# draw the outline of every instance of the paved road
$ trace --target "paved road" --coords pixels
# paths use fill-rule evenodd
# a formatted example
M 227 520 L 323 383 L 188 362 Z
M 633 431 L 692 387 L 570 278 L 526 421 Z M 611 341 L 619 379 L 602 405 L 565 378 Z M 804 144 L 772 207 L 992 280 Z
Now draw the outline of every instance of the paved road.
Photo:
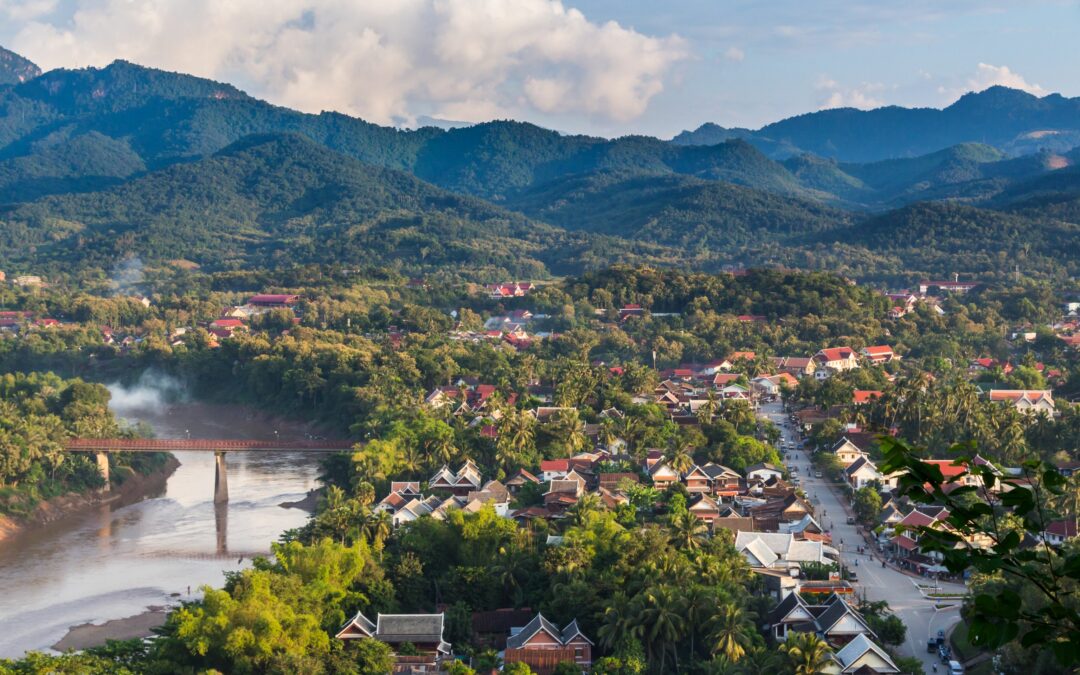
M 913 583 L 915 579 L 891 568 L 882 568 L 880 561 L 867 555 L 854 553 L 854 546 L 864 543 L 855 526 L 846 524 L 846 513 L 837 492 L 823 479 L 816 479 L 805 452 L 798 450 L 789 455 L 788 467 L 797 467 L 804 491 L 809 497 L 818 499 L 816 506 L 819 524 L 830 530 L 834 547 L 842 548 L 843 565 L 856 571 L 859 581 L 854 584 L 857 593 L 872 601 L 886 600 L 891 610 L 907 625 L 907 643 L 897 649 L 902 655 L 919 657 L 924 663 L 925 673 L 933 673 L 932 665 L 938 663 L 939 672 L 945 672 L 937 656 L 926 653 L 926 641 L 929 636 L 936 636 L 938 630 L 947 630 L 959 620 L 958 606 L 945 610 L 935 610 L 934 602 L 924 598 Z M 781 428 L 784 439 L 795 442 L 794 432 L 783 413 L 781 404 L 777 402 L 760 406 L 759 415 L 768 418 Z M 964 591 L 963 585 L 942 582 L 942 590 Z

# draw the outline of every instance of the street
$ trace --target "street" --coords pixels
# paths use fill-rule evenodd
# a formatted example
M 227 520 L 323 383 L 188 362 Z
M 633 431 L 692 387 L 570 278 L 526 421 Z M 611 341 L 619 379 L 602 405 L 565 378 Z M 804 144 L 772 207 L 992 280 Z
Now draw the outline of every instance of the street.
M 936 654 L 926 653 L 926 641 L 940 630 L 946 631 L 959 620 L 959 600 L 950 609 L 936 610 L 933 601 L 924 598 L 915 585 L 916 578 L 904 574 L 890 567 L 882 568 L 880 558 L 854 552 L 857 546 L 866 544 L 854 525 L 846 524 L 847 513 L 836 489 L 827 484 L 826 477 L 817 479 L 805 451 L 798 449 L 789 452 L 788 468 L 797 467 L 802 489 L 815 505 L 817 520 L 831 535 L 834 548 L 842 551 L 843 566 L 856 570 L 858 581 L 853 583 L 858 595 L 872 601 L 886 601 L 889 607 L 907 626 L 907 641 L 897 649 L 903 656 L 914 656 L 923 661 L 926 673 L 933 673 L 932 665 L 936 663 L 941 671 L 941 663 Z M 772 421 L 782 430 L 783 440 L 798 443 L 793 429 L 784 414 L 781 402 L 761 405 L 759 415 Z M 964 585 L 941 581 L 940 586 L 943 591 L 964 592 Z

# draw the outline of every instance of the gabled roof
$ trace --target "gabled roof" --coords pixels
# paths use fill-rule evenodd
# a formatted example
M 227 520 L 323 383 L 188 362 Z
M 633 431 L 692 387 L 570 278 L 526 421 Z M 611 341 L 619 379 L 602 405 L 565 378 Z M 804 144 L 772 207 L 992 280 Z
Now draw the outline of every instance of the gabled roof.
M 575 638 L 579 638 L 591 645 L 593 644 L 581 631 L 576 618 L 562 630 L 561 638 L 564 645 L 568 643 Z
M 750 554 L 762 566 L 766 568 L 781 558 L 776 554 L 759 538 L 755 538 L 743 547 L 743 551 Z
M 827 348 L 820 350 L 815 356 L 818 360 L 828 362 L 848 359 L 854 355 L 854 351 L 849 347 L 837 347 L 833 348 Z
M 533 637 L 538 633 L 542 631 L 547 633 L 554 640 L 562 644 L 562 633 L 557 626 L 538 613 L 532 620 L 517 633 L 508 638 L 506 644 L 507 648 L 521 648 Z
M 531 473 L 524 469 L 519 469 L 515 474 L 515 475 L 506 481 L 506 485 L 511 486 L 522 485 L 526 483 L 540 483 L 541 481 Z
M 845 672 L 849 672 L 847 669 L 857 662 L 863 656 L 869 652 L 873 653 L 886 664 L 889 670 L 878 668 L 872 672 L 881 673 L 899 673 L 900 671 L 887 652 L 864 634 L 859 634 L 833 655 Z
M 1045 532 L 1047 534 L 1067 538 L 1072 538 L 1077 536 L 1077 525 L 1075 520 L 1069 519 L 1065 519 L 1052 522 L 1046 527 Z
M 337 632 L 336 637 L 340 639 L 345 638 L 368 637 L 374 637 L 376 630 L 376 625 L 366 618 L 361 612 L 358 612 Z
M 861 615 L 854 609 L 838 594 L 833 594 L 827 602 L 829 603 L 828 607 L 818 616 L 818 622 L 819 628 L 822 633 L 828 633 L 842 619 L 846 616 L 850 616 L 856 620 L 865 631 L 871 635 L 875 635 Z

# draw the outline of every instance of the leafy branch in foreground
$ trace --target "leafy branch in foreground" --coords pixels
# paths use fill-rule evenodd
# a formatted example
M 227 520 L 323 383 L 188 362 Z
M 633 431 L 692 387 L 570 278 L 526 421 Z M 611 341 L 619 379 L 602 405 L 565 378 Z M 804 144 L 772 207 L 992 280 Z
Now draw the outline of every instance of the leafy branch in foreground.
M 918 503 L 944 505 L 950 513 L 941 523 L 911 528 L 924 552 L 939 554 L 945 566 L 954 574 L 970 569 L 1006 583 L 976 585 L 964 611 L 970 625 L 970 640 L 974 646 L 996 649 L 1016 639 L 1023 648 L 1049 648 L 1063 668 L 1080 665 L 1080 605 L 1076 598 L 1080 576 L 1080 548 L 1068 543 L 1056 551 L 1041 536 L 1049 523 L 1059 517 L 1048 504 L 1064 495 L 1066 480 L 1054 467 L 1038 460 L 1027 461 L 1015 473 L 1003 474 L 988 463 L 975 463 L 975 446 L 971 443 L 953 445 L 949 452 L 966 471 L 946 481 L 939 467 L 919 460 L 925 451 L 891 437 L 880 437 L 885 460 L 881 469 L 886 475 L 899 472 L 898 492 Z

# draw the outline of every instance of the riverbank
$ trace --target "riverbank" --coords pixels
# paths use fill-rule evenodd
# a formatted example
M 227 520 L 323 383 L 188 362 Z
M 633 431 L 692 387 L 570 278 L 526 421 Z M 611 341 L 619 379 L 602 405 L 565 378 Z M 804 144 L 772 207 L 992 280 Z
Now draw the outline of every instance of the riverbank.
M 180 465 L 180 461 L 170 454 L 161 468 L 144 475 L 134 474 L 107 492 L 88 492 L 62 495 L 42 502 L 35 507 L 32 513 L 24 517 L 0 516 L 0 544 L 25 532 L 98 506 L 112 504 L 125 504 L 134 502 L 163 490 L 169 477 Z
M 164 625 L 170 610 L 162 606 L 151 606 L 143 613 L 129 617 L 107 621 L 101 624 L 87 623 L 72 627 L 65 636 L 51 647 L 55 651 L 62 652 L 73 650 L 79 651 L 103 645 L 109 640 L 124 640 L 149 637 L 153 635 L 153 630 Z

